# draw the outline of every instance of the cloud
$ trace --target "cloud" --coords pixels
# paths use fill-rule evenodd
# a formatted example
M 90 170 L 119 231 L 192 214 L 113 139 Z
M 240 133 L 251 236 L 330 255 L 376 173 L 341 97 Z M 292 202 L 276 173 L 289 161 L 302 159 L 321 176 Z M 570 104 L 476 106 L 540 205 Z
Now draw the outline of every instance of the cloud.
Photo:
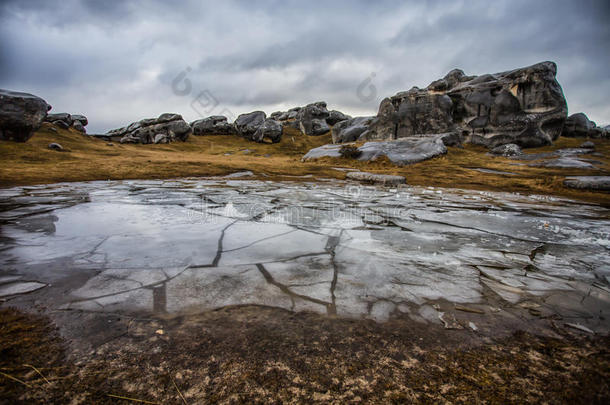
M 100 132 L 164 112 L 179 112 L 190 121 L 206 114 L 237 114 L 259 109 L 269 112 L 324 99 L 330 107 L 352 114 L 375 114 L 380 99 L 416 85 L 422 88 L 456 66 L 471 74 L 504 71 L 549 59 L 559 63 L 558 78 L 563 87 L 571 112 L 583 111 L 599 123 L 610 123 L 610 79 L 609 75 L 610 7 L 606 1 L 473 1 L 465 2 L 323 1 L 242 1 L 204 2 L 192 0 L 177 4 L 161 1 L 123 1 L 67 0 L 59 3 L 40 0 L 5 0 L 0 7 L 0 87 L 39 94 L 59 111 L 82 113 L 90 118 L 89 132 Z M 190 92 L 175 92 L 173 84 L 182 72 L 186 74 L 178 84 L 190 83 Z

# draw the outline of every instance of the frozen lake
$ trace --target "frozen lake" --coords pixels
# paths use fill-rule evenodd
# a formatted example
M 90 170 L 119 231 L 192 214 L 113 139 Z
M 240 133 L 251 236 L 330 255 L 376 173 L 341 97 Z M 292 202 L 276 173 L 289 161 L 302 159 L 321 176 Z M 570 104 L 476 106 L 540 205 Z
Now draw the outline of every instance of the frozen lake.
M 610 209 L 552 198 L 488 192 L 407 187 L 391 189 L 338 181 L 298 182 L 269 182 L 226 178 L 159 181 L 119 181 L 57 184 L 0 190 L 0 295 L 6 300 L 24 300 L 58 310 L 108 311 L 122 313 L 177 313 L 208 310 L 229 305 L 256 304 L 349 317 L 364 317 L 381 321 L 404 315 L 421 322 L 449 322 L 440 307 L 463 307 L 490 314 L 517 308 L 534 316 L 580 323 L 595 331 L 608 331 L 610 299 Z

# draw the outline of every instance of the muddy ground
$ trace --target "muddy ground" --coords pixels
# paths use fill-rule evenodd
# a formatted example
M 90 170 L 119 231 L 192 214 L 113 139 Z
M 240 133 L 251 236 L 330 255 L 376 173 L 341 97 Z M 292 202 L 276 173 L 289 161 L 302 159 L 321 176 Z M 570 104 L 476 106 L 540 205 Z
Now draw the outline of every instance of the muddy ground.
M 60 325 L 73 325 L 61 336 L 50 318 L 8 309 L 0 310 L 0 403 L 69 403 L 73 404 L 134 403 L 187 404 L 214 403 L 440 403 L 607 403 L 610 398 L 610 339 L 564 328 L 552 320 L 547 320 L 553 332 L 540 337 L 520 331 L 511 335 L 483 336 L 471 330 L 446 330 L 436 325 L 425 325 L 404 318 L 384 323 L 362 320 L 339 319 L 311 313 L 294 313 L 279 309 L 256 306 L 226 307 L 201 314 L 159 319 L 128 317 L 122 315 L 67 312 L 53 316 Z

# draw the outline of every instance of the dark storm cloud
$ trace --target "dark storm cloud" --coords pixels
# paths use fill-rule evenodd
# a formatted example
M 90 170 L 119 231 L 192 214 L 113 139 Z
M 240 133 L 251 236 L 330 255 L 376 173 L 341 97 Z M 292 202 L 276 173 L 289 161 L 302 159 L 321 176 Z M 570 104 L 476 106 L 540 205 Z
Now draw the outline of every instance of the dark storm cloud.
M 571 112 L 584 111 L 600 123 L 610 123 L 610 49 L 610 4 L 606 1 L 470 1 L 466 2 L 424 1 L 324 1 L 234 1 L 214 2 L 188 1 L 178 4 L 162 1 L 119 1 L 71 0 L 56 2 L 41 0 L 8 0 L 0 4 L 0 87 L 31 92 L 43 97 L 58 110 L 89 115 L 91 131 L 100 131 L 167 111 L 181 112 L 188 120 L 207 114 L 225 113 L 235 115 L 258 108 L 269 112 L 323 99 L 330 107 L 354 114 L 374 114 L 381 98 L 416 85 L 422 88 L 456 66 L 473 75 L 508 70 L 549 59 L 559 63 L 558 79 L 563 86 Z

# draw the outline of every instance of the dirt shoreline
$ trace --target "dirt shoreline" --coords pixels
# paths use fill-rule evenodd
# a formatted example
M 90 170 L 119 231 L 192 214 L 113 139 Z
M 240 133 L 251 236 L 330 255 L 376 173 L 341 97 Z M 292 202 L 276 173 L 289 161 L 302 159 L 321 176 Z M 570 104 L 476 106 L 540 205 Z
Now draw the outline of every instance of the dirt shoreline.
M 382 403 L 429 402 L 476 403 L 518 403 L 531 402 L 601 404 L 610 399 L 610 337 L 589 337 L 575 331 L 562 330 L 559 337 L 538 336 L 522 332 L 499 338 L 486 338 L 469 331 L 455 331 L 402 319 L 379 323 L 368 320 L 339 319 L 311 313 L 295 313 L 275 308 L 252 306 L 222 308 L 201 314 L 162 319 L 129 318 L 127 329 L 115 328 L 115 337 L 93 344 L 89 351 L 72 350 L 74 343 L 61 337 L 49 317 L 29 314 L 13 309 L 1 309 L 0 403 L 139 403 L 256 403 L 340 403 L 357 402 Z M 115 327 L 116 314 L 81 315 L 107 329 Z M 68 314 L 75 321 L 80 314 Z

